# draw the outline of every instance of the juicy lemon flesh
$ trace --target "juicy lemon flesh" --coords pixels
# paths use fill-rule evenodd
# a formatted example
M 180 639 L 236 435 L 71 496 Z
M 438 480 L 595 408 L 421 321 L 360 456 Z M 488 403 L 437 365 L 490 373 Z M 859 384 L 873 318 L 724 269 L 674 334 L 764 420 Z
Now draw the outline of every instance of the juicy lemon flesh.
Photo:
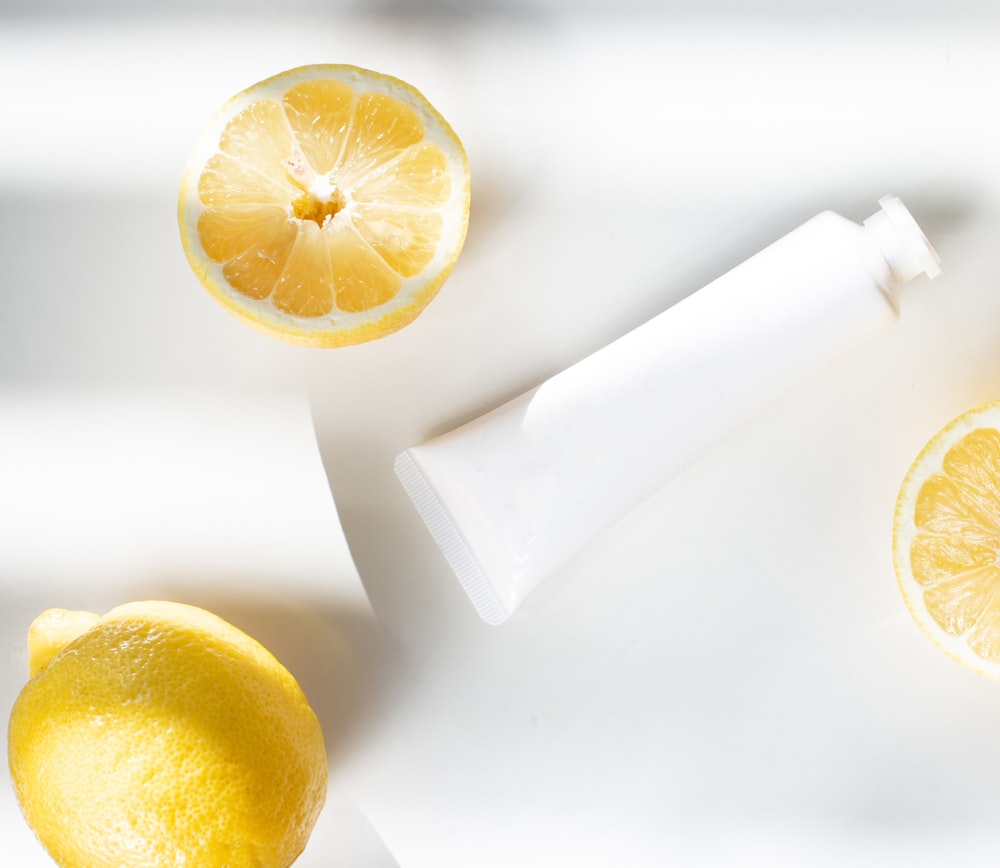
M 288 868 L 303 850 L 326 797 L 327 765 L 320 725 L 293 677 L 271 654 L 236 628 L 204 610 L 172 603 L 146 602 L 119 607 L 88 626 L 86 615 L 74 621 L 81 632 L 53 656 L 50 645 L 36 642 L 35 648 L 49 657 L 31 661 L 37 673 L 25 686 L 11 713 L 8 746 L 11 775 L 22 811 L 44 847 L 62 868 L 163 868 L 185 864 L 208 868 Z M 39 618 L 39 632 L 49 623 L 64 625 L 56 633 L 65 640 L 71 637 L 66 618 L 45 614 Z
M 1000 663 L 1000 565 L 996 562 L 1000 547 L 1000 431 L 986 427 L 972 429 L 945 452 L 940 470 L 931 474 L 919 487 L 914 506 L 915 533 L 910 544 L 910 566 L 913 577 L 919 585 L 924 607 L 935 624 L 949 636 L 960 637 L 977 657 L 990 663 Z
M 435 144 L 425 141 L 426 128 L 419 115 L 401 101 L 383 93 L 359 93 L 345 81 L 311 80 L 292 86 L 280 100 L 264 99 L 251 103 L 230 119 L 219 141 L 219 153 L 210 158 L 199 179 L 198 192 L 204 209 L 197 222 L 197 234 L 208 257 L 220 264 L 227 283 L 249 299 L 268 300 L 279 311 L 296 317 L 315 318 L 338 312 L 355 313 L 371 310 L 395 298 L 405 279 L 417 275 L 431 263 L 441 240 L 444 224 L 440 212 L 453 193 L 445 155 Z

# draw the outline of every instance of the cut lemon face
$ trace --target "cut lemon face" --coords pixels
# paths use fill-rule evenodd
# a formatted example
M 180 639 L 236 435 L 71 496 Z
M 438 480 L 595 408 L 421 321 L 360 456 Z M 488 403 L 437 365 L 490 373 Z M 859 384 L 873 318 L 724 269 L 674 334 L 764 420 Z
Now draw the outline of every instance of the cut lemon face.
M 346 65 L 315 65 L 293 69 L 252 86 L 229 101 L 201 135 L 185 169 L 180 190 L 179 219 L 182 242 L 192 268 L 209 291 L 234 314 L 267 333 L 300 344 L 324 346 L 352 345 L 391 333 L 412 321 L 430 302 L 454 266 L 465 240 L 470 204 L 470 173 L 463 145 L 442 116 L 410 85 L 385 75 Z
M 949 424 L 926 445 L 904 479 L 897 501 L 894 524 L 894 561 L 900 589 L 914 619 L 941 649 L 976 672 L 1000 679 L 1000 438 L 1000 401 L 972 409 Z

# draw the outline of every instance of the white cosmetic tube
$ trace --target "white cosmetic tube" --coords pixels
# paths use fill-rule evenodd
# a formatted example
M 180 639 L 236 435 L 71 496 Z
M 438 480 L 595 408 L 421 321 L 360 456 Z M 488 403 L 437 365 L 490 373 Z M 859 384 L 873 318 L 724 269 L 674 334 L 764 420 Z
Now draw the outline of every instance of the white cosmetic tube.
M 858 343 L 897 320 L 895 288 L 922 273 L 934 278 L 940 269 L 937 255 L 900 199 L 886 195 L 878 212 L 859 225 L 831 212 L 823 212 L 708 285 L 641 326 L 535 388 L 470 423 L 400 454 L 394 463 L 398 477 L 482 618 L 493 625 L 505 621 L 532 590 L 609 526 L 691 464 L 728 433 Z

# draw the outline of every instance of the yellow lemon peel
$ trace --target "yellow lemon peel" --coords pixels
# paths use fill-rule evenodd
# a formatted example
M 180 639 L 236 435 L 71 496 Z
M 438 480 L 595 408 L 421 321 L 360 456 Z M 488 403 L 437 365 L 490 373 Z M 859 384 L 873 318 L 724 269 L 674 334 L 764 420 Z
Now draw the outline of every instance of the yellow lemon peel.
M 34 673 L 13 706 L 8 729 L 8 759 L 15 791 L 24 816 L 49 854 L 63 868 L 197 866 L 201 868 L 288 868 L 303 850 L 324 803 L 327 785 L 327 764 L 321 726 L 296 680 L 265 648 L 231 624 L 197 607 L 149 600 L 120 606 L 103 616 L 54 609 L 40 615 L 30 629 L 30 669 Z

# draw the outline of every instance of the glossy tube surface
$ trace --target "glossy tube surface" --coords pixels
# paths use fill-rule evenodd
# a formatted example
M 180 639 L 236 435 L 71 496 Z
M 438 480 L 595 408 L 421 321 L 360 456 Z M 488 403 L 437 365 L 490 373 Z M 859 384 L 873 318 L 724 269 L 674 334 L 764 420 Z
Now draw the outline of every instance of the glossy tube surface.
M 896 319 L 895 287 L 920 273 L 937 274 L 938 258 L 898 198 L 884 197 L 881 210 L 861 226 L 831 212 L 821 213 L 723 276 L 631 332 L 535 388 L 467 425 L 404 452 L 396 458 L 396 473 L 484 621 L 503 622 L 535 587 L 610 525 L 684 469 L 736 427 L 854 345 L 884 329 Z

